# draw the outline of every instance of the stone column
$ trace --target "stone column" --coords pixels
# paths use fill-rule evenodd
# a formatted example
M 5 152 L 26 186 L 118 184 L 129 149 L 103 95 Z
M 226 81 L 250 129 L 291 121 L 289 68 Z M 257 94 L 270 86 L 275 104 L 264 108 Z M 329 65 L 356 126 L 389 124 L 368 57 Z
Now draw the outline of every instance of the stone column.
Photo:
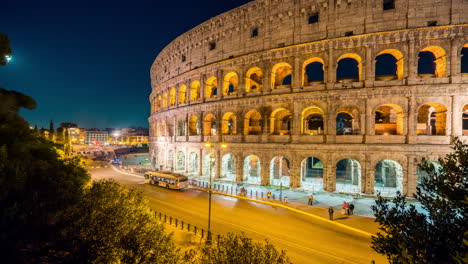
M 411 144 L 416 142 L 416 137 L 415 139 L 417 128 L 417 117 L 416 102 L 414 96 L 412 96 L 407 98 L 408 102 L 408 108 L 407 129 L 407 143 Z
M 241 154 L 239 154 L 235 156 L 236 166 L 236 183 L 238 183 L 242 181 L 244 177 L 244 162 L 243 158 Z
M 415 49 L 415 45 L 414 40 L 415 42 L 414 36 L 409 35 L 411 36 L 408 36 L 409 40 L 408 41 L 408 55 L 406 56 L 408 65 L 407 67 L 408 69 L 408 75 L 407 77 L 409 80 L 414 79 L 417 77 L 417 69 L 418 55 Z
M 217 82 L 217 99 L 222 99 L 224 96 L 224 77 L 223 70 L 217 70 L 216 74 Z
M 186 175 L 189 171 L 189 164 L 190 166 L 189 161 L 190 155 L 189 151 L 188 146 L 185 146 L 185 160 L 184 162 L 185 166 L 184 173 L 186 173 Z
M 372 57 L 372 50 L 376 50 L 375 49 L 374 45 L 371 46 L 366 46 L 366 54 L 365 61 L 363 61 L 362 66 L 364 69 L 363 68 L 362 72 L 364 76 L 361 76 L 362 80 L 364 80 L 365 86 L 366 87 L 372 87 L 374 83 L 375 77 L 375 58 Z
M 271 65 L 268 63 L 264 68 L 262 87 L 262 91 L 265 93 L 270 93 L 273 87 L 271 87 Z
M 336 185 L 336 169 L 331 162 L 331 158 L 329 154 L 327 160 L 327 161 L 328 162 L 324 163 L 323 174 L 323 187 L 327 192 L 331 192 L 335 191 Z
M 296 188 L 300 187 L 301 183 L 301 165 L 299 160 L 295 158 L 290 160 L 290 187 L 292 188 Z
M 362 175 L 365 175 L 364 179 L 361 180 L 362 184 L 361 189 L 362 187 L 362 192 L 366 194 L 373 194 L 374 192 L 374 174 L 375 168 L 371 167 L 372 162 L 371 158 L 371 154 L 366 154 L 365 157 L 365 161 L 363 165 L 362 163 L 362 171 L 363 169 Z
M 270 163 L 266 156 L 262 156 L 261 159 L 261 184 L 262 186 L 269 185 L 270 183 L 270 172 L 269 167 Z
M 333 48 L 331 43 L 332 42 L 328 43 L 328 62 L 326 68 L 327 68 L 324 74 L 328 75 L 327 76 L 326 81 L 327 79 L 326 87 L 327 85 L 327 89 L 333 89 L 334 85 L 336 81 L 336 71 L 337 63 L 334 58 L 334 53 Z
M 205 102 L 206 98 L 206 75 L 204 74 L 203 73 L 200 77 L 200 99 L 203 102 Z
M 418 184 L 417 169 L 416 156 L 414 155 L 408 155 L 407 164 L 407 170 L 405 174 L 403 175 L 402 190 L 403 194 L 407 195 L 408 196 L 412 196 L 415 192 L 416 194 L 416 187 Z
M 459 105 L 458 101 L 455 96 L 451 96 L 451 113 L 452 111 L 451 124 L 452 128 L 451 130 L 451 134 L 446 133 L 448 134 L 447 135 L 457 136 L 461 136 L 462 134 L 463 126 L 462 122 L 463 112 L 457 110 L 461 108 L 461 105 Z
M 300 63 L 300 58 L 296 57 L 294 57 L 294 63 L 292 71 L 293 73 L 291 86 L 293 87 L 291 88 L 302 88 L 301 80 L 302 72 L 301 66 Z
M 202 147 L 199 151 L 199 158 L 198 163 L 199 161 L 198 171 L 198 175 L 199 177 L 203 175 L 203 149 Z
M 204 113 L 202 110 L 199 114 L 199 118 L 200 134 L 200 138 L 201 142 L 204 142 L 204 132 L 205 134 L 204 127 Z
M 220 150 L 215 150 L 213 151 L 215 156 L 214 158 L 215 162 L 214 167 L 215 168 L 214 179 L 216 179 L 220 178 L 221 174 L 222 165 L 221 163 L 222 157 L 221 159 L 221 154 Z

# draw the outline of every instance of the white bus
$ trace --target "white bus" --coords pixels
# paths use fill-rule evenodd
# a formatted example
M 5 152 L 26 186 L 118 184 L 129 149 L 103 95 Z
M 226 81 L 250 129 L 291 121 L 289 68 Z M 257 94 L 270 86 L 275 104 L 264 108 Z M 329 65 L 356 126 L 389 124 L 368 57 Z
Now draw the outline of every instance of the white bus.
M 149 171 L 144 174 L 145 179 L 149 184 L 164 187 L 168 189 L 181 189 L 188 188 L 189 184 L 187 176 L 181 174 L 175 173 L 168 171 Z

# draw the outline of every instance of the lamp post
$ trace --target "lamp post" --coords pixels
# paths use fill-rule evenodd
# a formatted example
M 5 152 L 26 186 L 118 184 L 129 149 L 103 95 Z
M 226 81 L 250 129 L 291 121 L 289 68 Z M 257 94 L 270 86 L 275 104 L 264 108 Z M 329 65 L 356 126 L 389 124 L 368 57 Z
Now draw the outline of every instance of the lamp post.
M 211 215 L 212 185 L 212 177 L 213 159 L 215 158 L 213 153 L 214 147 L 214 145 L 208 141 L 205 143 L 205 147 L 206 147 L 210 148 L 209 175 L 209 191 L 208 189 L 209 196 L 208 217 L 208 226 L 206 244 L 211 245 L 212 243 L 211 222 Z M 221 144 L 221 148 L 227 148 L 227 144 L 223 142 Z

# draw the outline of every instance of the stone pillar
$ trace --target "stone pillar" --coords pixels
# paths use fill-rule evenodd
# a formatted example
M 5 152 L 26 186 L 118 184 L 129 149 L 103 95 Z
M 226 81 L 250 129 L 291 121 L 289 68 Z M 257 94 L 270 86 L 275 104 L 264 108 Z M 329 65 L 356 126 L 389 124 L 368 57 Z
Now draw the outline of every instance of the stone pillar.
M 271 65 L 269 64 L 268 63 L 264 69 L 264 72 L 262 86 L 262 91 L 266 93 L 270 93 L 273 87 L 271 87 Z
M 198 171 L 198 175 L 199 177 L 203 175 L 203 149 L 202 147 L 199 151 L 199 157 L 198 164 L 199 162 Z
M 201 142 L 204 142 L 204 133 L 205 135 L 204 126 L 204 113 L 202 110 L 199 114 L 199 118 L 200 134 L 200 138 Z
M 189 150 L 187 146 L 185 146 L 185 154 L 184 159 L 185 157 L 184 163 L 185 167 L 184 172 L 185 173 L 187 174 L 189 171 L 189 164 L 190 166 L 189 161 L 190 155 Z
M 407 138 L 408 138 L 407 142 L 409 143 L 413 143 L 416 141 L 413 139 L 411 139 L 411 137 L 416 135 L 417 127 L 417 111 L 416 102 L 414 96 L 412 96 L 407 98 L 408 102 L 408 108 L 407 129 Z
M 217 82 L 217 99 L 222 99 L 224 96 L 224 77 L 223 70 L 217 70 L 216 74 Z
M 325 75 L 326 73 L 327 77 L 326 79 L 327 81 L 326 86 L 327 84 L 327 89 L 333 89 L 334 85 L 336 82 L 336 71 L 337 63 L 334 58 L 334 54 L 333 49 L 331 42 L 329 43 L 328 44 L 328 62 L 326 68 Z
M 261 159 L 261 184 L 262 186 L 269 185 L 270 183 L 270 171 L 269 167 L 270 163 L 269 159 L 268 161 L 266 156 L 262 156 Z
M 408 65 L 407 66 L 408 70 L 408 74 L 407 78 L 410 79 L 415 79 L 417 76 L 417 70 L 418 54 L 416 50 L 415 49 L 415 41 L 414 36 L 411 35 L 407 37 L 409 38 L 408 42 L 408 55 L 406 56 Z
M 302 88 L 301 78 L 302 74 L 302 71 L 300 63 L 300 58 L 296 57 L 295 57 L 292 71 L 293 73 L 291 86 L 293 87 L 291 88 Z
M 451 130 L 451 134 L 446 133 L 448 134 L 447 135 L 457 136 L 461 136 L 462 134 L 463 126 L 462 121 L 463 113 L 464 112 L 457 110 L 462 108 L 460 107 L 464 105 L 459 105 L 458 101 L 455 96 L 451 96 L 451 110 L 452 114 L 451 121 L 451 125 L 452 129 Z
M 241 156 L 240 154 L 235 156 L 236 166 L 236 183 L 238 183 L 242 181 L 244 177 L 244 161 L 242 155 Z
M 376 50 L 375 49 L 374 45 L 370 46 L 366 46 L 365 61 L 363 61 L 362 67 L 364 68 L 362 72 L 364 76 L 361 77 L 364 82 L 366 87 L 372 87 L 374 83 L 375 77 L 375 59 L 372 55 L 372 50 Z
M 362 175 L 364 175 L 364 177 L 361 181 L 362 185 L 361 188 L 363 193 L 368 194 L 373 194 L 374 192 L 374 182 L 375 168 L 371 166 L 372 162 L 371 158 L 371 154 L 366 154 L 365 157 L 365 161 L 362 165 Z
M 414 155 L 408 155 L 407 164 L 407 172 L 403 175 L 402 190 L 403 194 L 407 195 L 408 196 L 413 196 L 414 193 L 416 193 L 416 188 L 418 184 L 417 167 L 416 156 Z
M 375 113 L 374 113 L 372 108 L 368 106 L 367 105 L 367 99 L 366 102 L 366 113 L 367 111 L 366 118 L 366 122 L 365 120 L 366 128 L 366 135 L 375 135 Z
M 222 159 L 220 150 L 215 150 L 213 151 L 214 157 L 214 168 L 215 170 L 214 175 L 214 179 L 216 179 L 220 178 L 221 174 L 222 165 L 221 162 Z
M 325 164 L 324 162 L 323 175 L 323 187 L 327 192 L 331 192 L 335 191 L 336 185 L 336 166 L 333 166 L 333 164 L 331 164 L 331 159 L 329 156 L 327 159 L 327 163 Z
M 200 77 L 200 98 L 199 100 L 203 101 L 201 102 L 205 102 L 206 98 L 206 75 L 204 74 L 203 73 Z
M 296 188 L 300 187 L 301 183 L 301 172 L 300 161 L 299 161 L 295 158 L 290 160 L 290 187 L 292 188 Z

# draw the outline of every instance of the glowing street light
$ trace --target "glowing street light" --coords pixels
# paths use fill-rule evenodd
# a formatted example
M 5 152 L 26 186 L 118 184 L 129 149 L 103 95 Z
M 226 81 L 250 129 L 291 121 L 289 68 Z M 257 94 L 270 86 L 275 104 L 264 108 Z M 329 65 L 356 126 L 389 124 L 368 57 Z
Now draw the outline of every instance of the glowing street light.
M 12 58 L 12 56 L 10 55 L 5 55 L 5 58 L 8 63 Z

